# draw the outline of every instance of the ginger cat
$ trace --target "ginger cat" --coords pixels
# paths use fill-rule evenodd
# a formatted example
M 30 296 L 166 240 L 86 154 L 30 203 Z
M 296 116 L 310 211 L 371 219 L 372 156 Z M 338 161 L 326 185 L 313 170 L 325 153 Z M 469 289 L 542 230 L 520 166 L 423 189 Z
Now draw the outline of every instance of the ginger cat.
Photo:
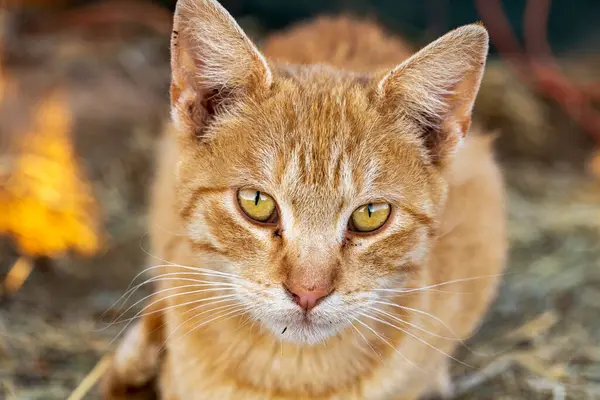
M 491 152 L 491 138 L 467 133 L 488 50 L 488 34 L 480 24 L 457 28 L 409 58 L 405 45 L 385 34 L 376 24 L 341 18 L 323 18 L 269 39 L 262 54 L 226 11 L 214 0 L 180 0 L 176 9 L 172 42 L 172 124 L 162 139 L 151 213 L 152 254 L 165 262 L 154 268 L 155 296 L 136 325 L 131 326 L 114 357 L 113 366 L 104 383 L 104 399 L 135 398 L 135 391 L 154 380 L 159 398 L 172 400 L 357 399 L 416 399 L 426 395 L 452 396 L 448 361 L 456 347 L 474 331 L 494 296 L 505 260 L 506 246 L 502 179 Z

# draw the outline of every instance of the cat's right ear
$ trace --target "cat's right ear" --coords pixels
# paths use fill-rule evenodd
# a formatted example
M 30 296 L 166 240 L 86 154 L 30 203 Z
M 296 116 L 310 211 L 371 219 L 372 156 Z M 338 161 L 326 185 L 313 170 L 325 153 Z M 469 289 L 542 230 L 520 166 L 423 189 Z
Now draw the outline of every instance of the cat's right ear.
M 443 165 L 450 160 L 470 128 L 472 111 L 482 78 L 488 51 L 488 34 L 485 28 L 477 23 L 453 30 L 427 46 L 386 74 L 378 83 L 377 92 L 382 110 L 390 115 L 414 121 L 433 164 Z
M 272 74 L 264 57 L 231 16 L 216 0 L 179 0 L 176 7 L 171 44 L 171 65 L 172 71 L 171 94 L 172 116 L 178 130 L 201 136 L 212 117 L 226 107 L 244 96 L 268 90 L 272 82 Z

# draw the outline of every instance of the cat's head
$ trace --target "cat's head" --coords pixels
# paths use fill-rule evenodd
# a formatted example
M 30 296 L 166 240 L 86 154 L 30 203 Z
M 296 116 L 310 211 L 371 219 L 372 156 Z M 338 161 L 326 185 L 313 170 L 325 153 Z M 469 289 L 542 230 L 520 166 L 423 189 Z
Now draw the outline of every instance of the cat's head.
M 439 213 L 443 207 L 448 186 L 443 176 L 469 127 L 473 103 L 480 84 L 488 48 L 488 36 L 483 26 L 469 25 L 451 32 L 389 71 L 376 71 L 371 75 L 349 73 L 322 66 L 281 66 L 268 61 L 221 6 L 211 0 L 180 0 L 176 11 L 172 44 L 172 113 L 179 136 L 178 192 L 179 210 L 200 266 L 206 266 L 239 276 L 233 291 L 254 317 L 281 339 L 306 343 L 318 343 L 349 326 L 383 293 L 379 289 L 408 287 L 426 273 L 426 257 L 435 237 Z

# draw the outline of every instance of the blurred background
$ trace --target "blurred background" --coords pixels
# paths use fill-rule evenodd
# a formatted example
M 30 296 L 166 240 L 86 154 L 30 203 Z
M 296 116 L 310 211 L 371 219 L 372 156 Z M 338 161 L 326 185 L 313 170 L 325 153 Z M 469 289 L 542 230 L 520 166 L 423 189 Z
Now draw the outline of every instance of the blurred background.
M 123 325 L 104 326 L 101 316 L 122 295 L 134 276 L 149 263 L 146 224 L 147 193 L 153 168 L 155 141 L 168 117 L 169 58 L 168 45 L 174 0 L 7 0 L 0 11 L 0 399 L 76 399 L 97 397 L 93 384 L 105 367 L 105 359 Z M 498 297 L 484 324 L 460 355 L 472 367 L 453 366 L 461 399 L 600 399 L 600 133 L 600 3 L 596 0 L 435 0 L 419 1 L 379 0 L 225 0 L 221 1 L 254 40 L 316 15 L 345 13 L 373 18 L 417 48 L 457 25 L 482 20 L 491 32 L 492 52 L 475 112 L 476 123 L 497 134 L 497 152 L 506 176 L 511 247 L 508 272 Z

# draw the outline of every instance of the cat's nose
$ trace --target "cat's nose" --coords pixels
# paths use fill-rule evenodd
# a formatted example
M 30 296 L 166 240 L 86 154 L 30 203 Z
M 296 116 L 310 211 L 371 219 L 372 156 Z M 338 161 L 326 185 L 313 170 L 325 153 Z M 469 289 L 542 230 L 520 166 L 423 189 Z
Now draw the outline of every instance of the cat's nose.
M 312 309 L 318 305 L 320 301 L 329 295 L 332 291 L 331 287 L 327 286 L 317 286 L 310 288 L 310 290 L 303 287 L 292 285 L 285 285 L 285 287 L 292 296 L 294 300 L 303 310 L 308 311 Z

